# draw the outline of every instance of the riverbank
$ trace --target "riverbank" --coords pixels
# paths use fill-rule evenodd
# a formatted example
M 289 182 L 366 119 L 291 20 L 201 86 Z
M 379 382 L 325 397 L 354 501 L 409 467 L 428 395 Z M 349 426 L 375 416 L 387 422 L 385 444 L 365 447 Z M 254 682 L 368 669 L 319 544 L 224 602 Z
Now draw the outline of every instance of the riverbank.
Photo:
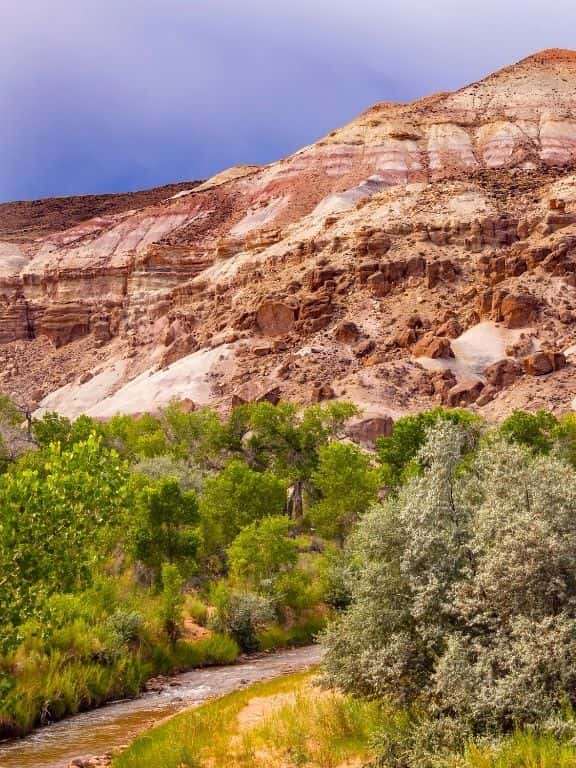
M 432 729 L 419 745 L 414 757 L 407 757 L 406 747 L 415 736 L 415 711 L 395 709 L 384 701 L 370 701 L 318 688 L 314 683 L 314 673 L 305 672 L 254 685 L 178 715 L 141 735 L 129 747 L 111 759 L 111 768 L 279 768 L 360 768 L 371 765 L 382 765 L 406 768 L 576 768 L 576 747 L 567 730 L 565 736 L 519 730 L 499 738 L 470 740 L 458 750 L 450 750 L 446 744 L 438 743 L 436 753 L 431 755 L 430 747 L 435 736 Z M 382 755 L 386 743 L 388 756 Z
M 228 666 L 190 671 L 171 678 L 159 693 L 151 692 L 132 700 L 113 703 L 92 711 L 80 714 L 39 730 L 20 740 L 0 745 L 0 768 L 67 768 L 74 758 L 104 755 L 116 747 L 127 744 L 144 731 L 165 718 L 217 696 L 222 696 L 257 682 L 307 669 L 320 662 L 321 650 L 317 645 L 272 653 Z
M 195 768 L 199 766 L 226 766 L 230 768 L 263 768 L 273 765 L 313 765 L 319 768 L 335 768 L 365 764 L 372 756 L 370 743 L 379 723 L 379 705 L 319 689 L 314 683 L 314 675 L 308 671 L 257 684 L 176 716 L 143 734 L 112 761 L 113 768 Z

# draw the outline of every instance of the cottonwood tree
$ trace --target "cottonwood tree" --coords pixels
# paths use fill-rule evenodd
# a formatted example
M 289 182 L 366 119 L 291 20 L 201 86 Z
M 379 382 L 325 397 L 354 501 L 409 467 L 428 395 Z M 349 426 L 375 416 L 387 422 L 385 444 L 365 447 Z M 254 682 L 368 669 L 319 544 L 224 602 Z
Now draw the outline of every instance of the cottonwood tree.
M 312 524 L 319 534 L 327 538 L 336 539 L 342 544 L 358 520 L 376 500 L 381 483 L 381 473 L 372 466 L 371 458 L 353 445 L 338 441 L 332 441 L 318 450 L 318 465 L 311 476 L 311 480 L 320 495 L 319 501 L 311 506 L 309 517 Z
M 220 473 L 207 477 L 200 500 L 200 527 L 203 555 L 222 553 L 245 526 L 269 516 L 281 515 L 284 511 L 286 502 L 286 483 L 272 472 L 266 471 L 262 472 L 253 470 L 243 461 L 234 458 Z
M 113 536 L 123 526 L 127 494 L 128 469 L 115 452 L 103 447 L 100 439 L 94 435 L 65 451 L 58 443 L 24 458 L 13 469 L 0 477 L 0 613 L 5 631 L 28 616 L 44 598 L 54 592 L 68 592 L 82 590 L 91 583 L 96 567 L 110 552 Z
M 336 402 L 323 406 L 311 406 L 300 413 L 295 405 L 283 402 L 276 406 L 263 402 L 248 407 L 244 410 L 247 430 L 243 447 L 249 462 L 257 468 L 268 468 L 285 480 L 290 490 L 287 512 L 295 520 L 302 517 L 304 506 L 304 494 L 313 492 L 311 476 L 318 466 L 320 448 L 337 436 L 348 419 L 357 413 L 357 409 L 350 403 Z

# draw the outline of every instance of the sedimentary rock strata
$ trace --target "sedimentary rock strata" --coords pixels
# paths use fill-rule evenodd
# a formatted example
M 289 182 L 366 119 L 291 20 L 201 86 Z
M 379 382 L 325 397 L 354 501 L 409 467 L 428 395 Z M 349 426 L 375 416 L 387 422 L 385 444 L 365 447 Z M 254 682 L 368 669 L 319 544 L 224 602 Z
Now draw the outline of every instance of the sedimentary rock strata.
M 77 413 L 81 409 L 105 416 L 115 408 L 147 408 L 169 400 L 169 389 L 199 405 L 209 402 L 223 408 L 240 401 L 286 398 L 311 403 L 334 397 L 350 398 L 384 418 L 438 403 L 474 406 L 491 417 L 518 407 L 570 408 L 576 386 L 572 366 L 576 309 L 576 53 L 569 51 L 544 51 L 451 94 L 440 94 L 408 104 L 377 104 L 355 120 L 290 157 L 266 167 L 239 166 L 206 181 L 123 196 L 75 198 L 0 206 L 0 387 L 25 402 Z M 134 398 L 135 385 L 148 395 Z

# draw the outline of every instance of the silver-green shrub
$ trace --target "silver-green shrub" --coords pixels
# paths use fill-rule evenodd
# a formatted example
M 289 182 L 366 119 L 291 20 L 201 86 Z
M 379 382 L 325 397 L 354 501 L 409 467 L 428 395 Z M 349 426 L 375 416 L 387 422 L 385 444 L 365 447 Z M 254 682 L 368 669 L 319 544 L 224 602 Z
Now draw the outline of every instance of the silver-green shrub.
M 419 461 L 426 468 L 422 476 L 409 481 L 396 498 L 373 510 L 360 523 L 352 547 L 351 605 L 329 628 L 324 638 L 327 651 L 324 666 L 327 680 L 344 690 L 376 697 L 384 696 L 399 704 L 423 706 L 432 717 L 456 718 L 471 733 L 495 732 L 515 725 L 543 722 L 567 704 L 576 704 L 576 471 L 553 456 L 537 457 L 522 447 L 487 439 L 472 457 L 467 451 L 468 433 L 453 424 L 440 424 L 430 432 Z

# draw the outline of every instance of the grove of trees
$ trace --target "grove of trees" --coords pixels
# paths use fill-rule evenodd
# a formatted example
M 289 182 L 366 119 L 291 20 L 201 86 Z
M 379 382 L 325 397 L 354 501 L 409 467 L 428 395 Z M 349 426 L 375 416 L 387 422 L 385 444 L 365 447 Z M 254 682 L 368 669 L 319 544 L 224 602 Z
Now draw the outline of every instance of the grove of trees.
M 468 411 L 439 409 L 398 419 L 390 436 L 379 439 L 375 451 L 366 451 L 345 438 L 345 424 L 357 411 L 350 403 L 333 403 L 301 409 L 287 403 L 243 405 L 224 419 L 209 409 L 187 412 L 174 403 L 156 415 L 116 416 L 104 424 L 84 416 L 72 421 L 52 413 L 32 422 L 30 439 L 1 453 L 0 476 L 0 736 L 26 732 L 36 725 L 119 696 L 136 694 L 150 675 L 200 664 L 229 662 L 240 652 L 311 641 L 326 624 L 324 679 L 344 691 L 382 701 L 386 713 L 377 747 L 382 766 L 417 768 L 456 764 L 473 738 L 498 738 L 516 728 L 567 735 L 576 690 L 576 417 L 518 411 L 494 427 Z M 2 400 L 0 414 L 7 435 L 20 428 L 23 414 Z M 189 626 L 203 625 L 207 638 L 195 641 Z

